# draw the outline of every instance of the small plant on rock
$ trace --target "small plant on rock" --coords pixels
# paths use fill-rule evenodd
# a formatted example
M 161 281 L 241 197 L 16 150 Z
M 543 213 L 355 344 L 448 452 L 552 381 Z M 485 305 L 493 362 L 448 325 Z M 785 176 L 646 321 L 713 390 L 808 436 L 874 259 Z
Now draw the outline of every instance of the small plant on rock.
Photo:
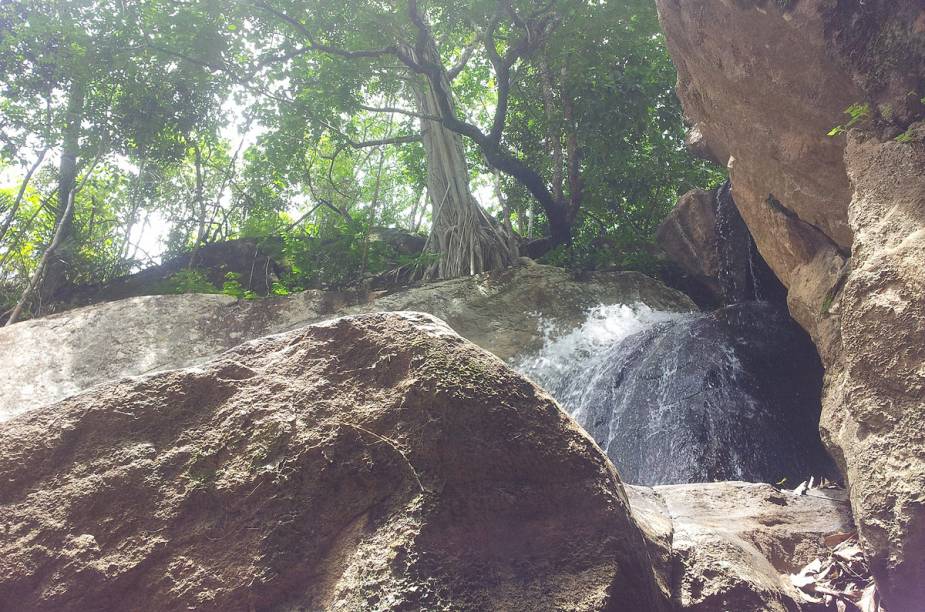
M 832 137 L 837 136 L 846 132 L 851 128 L 867 120 L 871 117 L 871 109 L 869 104 L 865 103 L 864 104 L 856 103 L 850 106 L 844 111 L 849 117 L 848 121 L 844 124 L 836 126 L 829 131 L 827 135 Z
M 171 294 L 205 293 L 210 294 L 220 293 L 217 287 L 212 284 L 201 270 L 189 269 L 184 269 L 175 273 L 165 280 L 161 282 L 158 293 Z

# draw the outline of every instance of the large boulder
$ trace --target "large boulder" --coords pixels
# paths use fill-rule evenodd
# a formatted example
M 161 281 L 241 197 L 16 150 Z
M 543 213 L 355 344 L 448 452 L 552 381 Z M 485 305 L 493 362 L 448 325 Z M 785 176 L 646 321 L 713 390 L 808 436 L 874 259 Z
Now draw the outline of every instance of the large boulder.
M 815 489 L 803 495 L 777 489 L 769 485 L 733 482 L 647 487 L 626 486 L 633 515 L 645 533 L 656 564 L 660 586 L 680 610 L 711 612 L 717 611 L 786 612 L 816 608 L 806 605 L 805 600 L 792 584 L 790 576 L 812 560 L 824 556 L 828 549 L 826 542 L 836 541 L 852 530 L 851 514 L 844 491 Z
M 432 283 L 414 289 L 385 296 L 360 306 L 360 310 L 416 310 L 430 313 L 444 320 L 462 336 L 505 360 L 509 360 L 523 353 L 539 349 L 549 336 L 570 331 L 585 321 L 589 310 L 602 304 L 644 304 L 655 310 L 688 312 L 697 309 L 688 297 L 643 274 L 632 272 L 591 272 L 576 276 L 565 269 L 536 264 L 524 257 L 519 266 L 498 272 Z
M 888 595 L 889 610 L 918 610 L 925 600 L 925 374 L 925 124 L 921 124 L 919 141 L 908 145 L 851 134 L 846 157 L 855 195 L 848 210 L 855 237 L 851 271 L 836 306 L 841 311 L 840 360 L 828 376 L 821 424 L 823 436 L 836 455 L 851 485 L 851 495 L 861 531 L 871 551 L 870 566 Z
M 234 278 L 241 284 L 241 288 L 264 296 L 270 294 L 273 283 L 284 270 L 276 256 L 282 249 L 282 239 L 277 237 L 258 240 L 251 238 L 238 239 L 204 245 L 190 252 L 181 254 L 136 273 L 117 278 L 104 284 L 92 285 L 70 285 L 63 287 L 51 297 L 50 311 L 59 311 L 78 306 L 124 299 L 137 296 L 173 293 L 179 290 L 184 283 L 188 285 L 199 284 L 201 289 L 210 285 L 213 291 L 219 291 L 227 279 Z
M 925 371 L 922 272 L 925 262 L 922 241 L 925 160 L 921 132 L 913 123 L 925 116 L 925 7 L 920 0 L 870 0 L 859 4 L 824 0 L 656 0 L 679 77 L 678 92 L 698 135 L 699 150 L 729 166 L 735 199 L 762 255 L 787 287 L 790 313 L 811 333 L 828 372 L 821 425 L 823 436 L 847 477 L 860 535 L 890 611 L 917 610 L 925 599 L 925 501 L 923 497 L 923 375 Z M 827 136 L 839 124 L 852 133 Z M 853 105 L 855 120 L 844 114 Z
M 765 260 L 791 292 L 791 301 L 820 305 L 823 293 L 831 287 L 853 239 L 846 215 L 850 189 L 842 158 L 843 143 L 825 134 L 842 121 L 842 111 L 862 97 L 847 72 L 832 60 L 824 32 L 826 23 L 823 5 L 832 3 L 816 0 L 794 2 L 786 13 L 774 3 L 753 0 L 658 0 L 659 14 L 679 76 L 677 89 L 687 115 L 696 126 L 710 157 L 729 167 L 735 201 Z M 815 334 L 815 312 L 794 309 L 794 316 Z
M 690 310 L 696 308 L 687 297 L 642 274 L 628 272 L 592 273 L 579 280 L 563 269 L 538 265 L 526 260 L 520 266 L 505 271 L 432 283 L 388 295 L 314 291 L 308 291 L 289 296 L 250 301 L 219 295 L 190 294 L 141 297 L 90 306 L 0 329 L 0 420 L 115 378 L 192 365 L 248 340 L 285 331 L 340 315 L 376 311 L 416 310 L 431 313 L 448 322 L 456 332 L 504 359 L 542 346 L 545 331 L 554 323 L 558 329 L 568 330 L 584 321 L 586 310 L 597 305 L 643 302 L 659 310 Z
M 358 610 L 479 609 L 658 610 L 662 605 L 642 534 L 630 516 L 627 499 L 615 471 L 590 438 L 538 388 L 428 315 L 403 313 L 344 318 L 247 343 L 200 367 L 121 380 L 0 424 L 0 608 L 22 610 Z
M 274 283 L 290 269 L 286 262 L 284 242 L 280 236 L 269 236 L 258 239 L 244 238 L 206 244 L 169 258 L 161 263 L 101 284 L 77 285 L 64 286 L 51 296 L 42 310 L 47 313 L 61 312 L 74 307 L 150 295 L 172 294 L 188 290 L 195 290 L 220 293 L 228 280 L 240 284 L 240 291 L 249 291 L 262 297 L 272 293 Z M 398 265 L 399 261 L 412 259 L 420 254 L 426 245 L 426 237 L 393 228 L 373 226 L 369 231 L 370 256 Z M 330 246 L 327 241 L 337 242 L 337 237 L 321 240 L 304 236 L 300 241 L 301 248 L 321 252 Z M 0 315 L 0 325 L 5 321 Z

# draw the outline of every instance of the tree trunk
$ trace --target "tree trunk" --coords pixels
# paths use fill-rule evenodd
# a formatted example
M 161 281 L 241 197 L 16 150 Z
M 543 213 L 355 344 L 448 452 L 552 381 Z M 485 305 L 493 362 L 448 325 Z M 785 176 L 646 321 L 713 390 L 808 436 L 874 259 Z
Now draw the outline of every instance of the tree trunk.
M 381 150 L 376 176 L 374 192 L 371 204 L 369 209 L 367 222 L 364 234 L 363 253 L 361 275 L 361 279 L 365 277 L 368 270 L 369 258 L 370 233 L 376 223 L 378 215 L 378 208 L 381 191 L 381 183 L 385 160 L 385 152 Z M 390 128 L 391 126 L 391 117 L 390 119 Z
M 584 184 L 581 174 L 581 164 L 583 153 L 578 140 L 578 129 L 575 117 L 574 101 L 567 83 L 567 68 L 563 67 L 562 71 L 561 98 L 566 137 L 567 165 L 569 188 L 569 223 L 574 223 L 582 204 Z
M 512 209 L 508 200 L 503 192 L 501 180 L 501 172 L 495 169 L 493 173 L 494 177 L 493 184 L 496 198 L 499 204 L 502 208 L 502 225 L 507 235 L 513 237 L 514 232 L 511 220 Z
M 79 149 L 84 100 L 84 88 L 81 82 L 75 81 L 71 84 L 63 133 L 57 192 L 58 207 L 56 213 L 55 225 L 58 244 L 54 252 L 54 258 L 48 261 L 40 293 L 46 299 L 51 298 L 67 281 L 68 271 L 76 251 L 76 243 L 73 233 L 74 206 L 70 205 L 69 198 L 76 197 L 75 191 L 77 182 Z
M 140 193 L 143 189 L 146 170 L 146 158 L 142 156 L 139 166 L 138 174 L 134 177 L 130 186 L 130 198 L 131 208 L 126 220 L 121 246 L 119 250 L 119 258 L 114 264 L 111 273 L 115 276 L 117 272 L 129 259 L 131 244 L 131 234 L 136 222 L 141 203 L 141 197 Z
M 195 246 L 194 250 L 199 248 L 205 240 L 206 233 L 207 215 L 206 205 L 204 197 L 204 186 L 203 163 L 202 152 L 198 142 L 193 145 L 194 151 L 195 183 L 194 200 L 194 207 L 196 208 L 198 217 L 198 226 Z
M 507 113 L 510 88 L 511 67 L 529 51 L 531 34 L 527 26 L 524 39 L 517 43 L 502 58 L 498 53 L 492 32 L 485 34 L 485 48 L 495 72 L 498 96 L 492 128 L 487 134 L 477 126 L 460 119 L 456 114 L 450 79 L 437 51 L 433 33 L 427 23 L 426 16 L 418 12 L 418 0 L 408 0 L 410 18 L 419 31 L 415 45 L 399 45 L 398 58 L 415 73 L 426 75 L 429 87 L 418 92 L 418 104 L 420 112 L 441 117 L 437 125 L 433 125 L 436 134 L 424 134 L 424 142 L 427 147 L 428 140 L 439 137 L 439 131 L 444 130 L 469 138 L 478 146 L 486 161 L 490 166 L 514 178 L 524 186 L 544 209 L 549 227 L 549 236 L 526 245 L 527 255 L 533 258 L 539 257 L 558 245 L 571 244 L 572 219 L 565 202 L 551 193 L 545 179 L 502 145 L 502 138 Z M 512 243 L 499 236 L 506 244 L 508 253 L 516 251 Z M 464 171 L 465 165 L 460 141 L 456 139 L 457 144 Z M 487 225 L 498 235 L 497 225 L 487 218 Z M 452 185 L 447 185 L 447 193 L 450 193 Z M 488 217 L 479 208 L 483 217 Z
M 503 229 L 483 210 L 470 191 L 468 170 L 461 137 L 436 120 L 421 119 L 427 166 L 427 186 L 433 209 L 433 223 L 427 248 L 439 254 L 439 261 L 425 273 L 429 278 L 452 278 L 508 267 L 514 263 L 518 254 L 513 238 L 505 235 Z M 440 116 L 441 110 L 431 83 L 423 79 L 415 79 L 414 88 L 418 112 L 428 116 Z M 428 51 L 432 56 L 426 60 L 440 63 L 435 47 L 431 46 Z M 449 80 L 444 71 L 446 91 L 451 91 Z
M 48 265 L 58 250 L 63 239 L 64 223 L 59 223 L 55 229 L 53 238 L 43 255 L 30 281 L 6 322 L 4 326 L 9 326 L 15 324 L 19 318 L 26 304 L 41 282 Z M 67 203 L 62 217 L 62 221 L 72 216 L 76 189 L 70 192 L 66 198 Z
M 555 92 L 547 60 L 543 57 L 538 61 L 543 93 L 544 109 L 547 121 L 546 152 L 551 158 L 552 169 L 551 190 L 553 197 L 559 201 L 564 201 L 563 178 L 563 155 L 558 117 L 555 111 Z

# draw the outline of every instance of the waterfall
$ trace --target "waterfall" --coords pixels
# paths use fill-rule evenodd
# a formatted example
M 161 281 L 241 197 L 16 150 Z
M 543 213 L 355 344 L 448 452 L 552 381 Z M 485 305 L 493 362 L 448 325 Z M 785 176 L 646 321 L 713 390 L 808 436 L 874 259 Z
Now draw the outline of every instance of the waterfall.
M 731 181 L 727 179 L 720 187 L 715 190 L 713 203 L 715 218 L 714 225 L 718 242 L 716 246 L 720 261 L 720 266 L 718 272 L 718 278 L 724 299 L 727 304 L 739 301 L 745 297 L 737 264 L 740 257 L 739 252 L 742 236 L 748 234 L 731 195 Z
M 729 304 L 751 301 L 774 301 L 784 304 L 786 300 L 786 290 L 761 256 L 751 232 L 743 220 L 732 196 L 732 184 L 727 179 L 714 193 L 713 207 L 715 216 L 714 225 L 716 238 L 714 247 L 719 261 L 719 266 L 716 273 L 724 303 Z
M 762 301 L 766 298 L 763 293 L 757 270 L 756 257 L 761 257 L 757 253 L 757 247 L 751 234 L 748 235 L 748 274 L 751 294 L 754 301 Z
M 538 352 L 521 357 L 513 366 L 548 390 L 608 454 L 626 482 L 636 484 L 664 484 L 726 480 L 777 482 L 785 477 L 793 481 L 811 474 L 832 475 L 836 472 L 822 446 L 817 429 L 820 404 L 822 369 L 811 342 L 780 308 L 768 303 L 748 302 L 705 314 L 686 314 L 655 311 L 642 304 L 598 307 L 590 311 L 582 326 L 556 337 L 554 326 L 547 326 L 545 344 Z
M 536 353 L 523 356 L 513 364 L 516 369 L 537 382 L 554 396 L 580 424 L 584 425 L 589 398 L 580 385 L 574 384 L 576 372 L 586 372 L 603 368 L 608 360 L 611 348 L 627 338 L 658 324 L 690 318 L 692 314 L 657 311 L 642 303 L 631 304 L 601 305 L 588 311 L 585 321 L 578 327 L 562 335 L 556 335 L 557 329 L 553 322 L 545 321 L 541 323 L 544 340 L 543 348 Z

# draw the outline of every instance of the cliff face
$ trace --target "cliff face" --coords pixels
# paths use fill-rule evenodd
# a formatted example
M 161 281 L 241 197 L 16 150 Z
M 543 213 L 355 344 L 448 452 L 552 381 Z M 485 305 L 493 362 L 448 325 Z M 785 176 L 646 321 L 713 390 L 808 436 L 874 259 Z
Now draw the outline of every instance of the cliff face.
M 919 122 L 925 114 L 925 3 L 919 0 L 853 2 L 830 0 L 658 0 L 659 13 L 679 75 L 678 91 L 692 124 L 691 143 L 694 150 L 729 167 L 734 197 L 762 255 L 787 288 L 790 313 L 811 333 L 828 371 L 821 428 L 823 436 L 847 478 L 856 521 L 890 610 L 914 609 L 925 597 L 925 447 L 921 434 L 925 425 L 925 133 Z M 845 110 L 853 106 L 859 119 L 852 124 Z M 841 124 L 838 136 L 827 135 Z
M 840 352 L 828 375 L 821 424 L 823 438 L 845 468 L 860 528 L 871 549 L 879 553 L 870 560 L 891 602 L 902 602 L 890 610 L 920 609 L 925 598 L 925 375 L 925 141 L 914 146 L 852 135 L 845 154 L 855 194 L 849 206 L 849 220 L 855 232 L 851 270 L 840 298 Z

